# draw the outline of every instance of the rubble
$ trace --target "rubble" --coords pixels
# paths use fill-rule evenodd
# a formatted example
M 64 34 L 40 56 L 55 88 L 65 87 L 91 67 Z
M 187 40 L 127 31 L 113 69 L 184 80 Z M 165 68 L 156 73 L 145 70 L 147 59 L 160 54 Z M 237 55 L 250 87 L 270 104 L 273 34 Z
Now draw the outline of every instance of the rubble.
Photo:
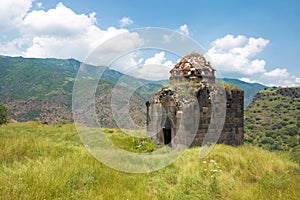
M 181 59 L 170 72 L 171 75 L 170 80 L 171 84 L 178 81 L 175 80 L 181 79 L 179 80 L 179 83 L 183 76 L 184 77 L 190 80 L 194 80 L 196 81 L 200 80 L 203 82 L 213 83 L 215 82 L 215 78 L 214 74 L 216 70 L 211 66 L 210 62 L 206 61 L 204 57 L 199 54 L 196 55 L 198 56 L 187 56 Z

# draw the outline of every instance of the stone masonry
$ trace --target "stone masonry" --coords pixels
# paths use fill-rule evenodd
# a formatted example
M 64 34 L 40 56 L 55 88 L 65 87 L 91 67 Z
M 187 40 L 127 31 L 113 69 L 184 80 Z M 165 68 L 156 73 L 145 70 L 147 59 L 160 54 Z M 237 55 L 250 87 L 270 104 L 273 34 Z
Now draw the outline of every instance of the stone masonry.
M 214 74 L 216 70 L 206 61 L 204 57 L 197 53 L 192 53 L 179 61 L 170 72 L 170 84 L 164 86 L 156 93 L 155 97 L 146 103 L 147 109 L 147 136 L 152 138 L 158 146 L 169 145 L 173 147 L 177 147 L 182 145 L 187 146 L 200 146 L 207 135 L 212 138 L 206 138 L 206 141 L 216 141 L 220 143 L 237 146 L 243 144 L 244 132 L 244 110 L 243 106 L 244 98 L 244 91 L 236 89 L 228 89 L 221 84 L 215 83 L 215 78 Z

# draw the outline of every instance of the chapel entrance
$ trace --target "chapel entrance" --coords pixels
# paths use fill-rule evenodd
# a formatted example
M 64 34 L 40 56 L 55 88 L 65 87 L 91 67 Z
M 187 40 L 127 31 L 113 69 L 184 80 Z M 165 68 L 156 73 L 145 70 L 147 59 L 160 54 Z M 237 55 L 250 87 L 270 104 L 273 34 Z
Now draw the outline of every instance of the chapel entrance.
M 164 143 L 166 145 L 170 144 L 172 139 L 171 133 L 171 129 L 169 128 L 163 128 Z

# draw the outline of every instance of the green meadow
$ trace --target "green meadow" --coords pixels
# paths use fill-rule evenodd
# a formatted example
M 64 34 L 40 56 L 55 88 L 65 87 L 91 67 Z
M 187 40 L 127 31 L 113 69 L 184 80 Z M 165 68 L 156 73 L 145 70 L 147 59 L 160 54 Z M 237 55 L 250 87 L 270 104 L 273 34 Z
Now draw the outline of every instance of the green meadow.
M 175 162 L 161 170 L 142 174 L 133 174 L 117 171 L 106 166 L 90 155 L 81 142 L 73 124 L 57 125 L 43 125 L 37 122 L 29 122 L 25 123 L 12 123 L 0 126 L 0 199 L 6 200 L 27 199 L 139 199 L 278 199 L 300 199 L 300 166 L 293 154 L 286 152 L 271 152 L 247 145 L 236 147 L 221 145 L 216 145 L 212 152 L 205 158 L 198 158 L 200 147 L 190 148 Z M 149 139 L 140 140 L 128 136 L 117 129 L 102 129 L 114 144 L 129 151 L 138 152 L 151 152 L 156 148 Z

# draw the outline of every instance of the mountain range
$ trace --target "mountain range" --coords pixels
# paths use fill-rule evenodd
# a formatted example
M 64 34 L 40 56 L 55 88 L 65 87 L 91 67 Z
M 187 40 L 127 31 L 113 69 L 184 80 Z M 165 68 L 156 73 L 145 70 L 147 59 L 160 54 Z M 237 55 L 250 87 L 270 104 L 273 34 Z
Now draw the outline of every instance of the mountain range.
M 38 120 L 49 123 L 59 123 L 63 121 L 68 121 L 72 122 L 72 91 L 77 72 L 82 63 L 74 59 L 65 59 L 45 58 L 47 59 L 0 56 L 0 102 L 7 106 L 11 116 L 14 120 L 21 121 Z M 145 112 L 146 114 L 145 102 L 151 98 L 162 85 L 168 83 L 168 80 L 156 81 L 152 81 L 136 78 L 122 73 L 104 66 L 99 66 L 104 72 L 99 81 L 95 98 L 96 102 L 96 111 L 98 120 L 103 127 L 116 127 L 116 123 L 113 119 L 110 106 L 111 94 L 117 84 L 124 93 L 132 92 L 130 103 L 130 117 L 138 124 L 145 125 Z M 268 87 L 263 85 L 255 83 L 248 83 L 235 79 L 224 78 L 223 81 L 236 85 L 245 91 L 245 108 L 251 103 L 254 96 L 258 91 Z

